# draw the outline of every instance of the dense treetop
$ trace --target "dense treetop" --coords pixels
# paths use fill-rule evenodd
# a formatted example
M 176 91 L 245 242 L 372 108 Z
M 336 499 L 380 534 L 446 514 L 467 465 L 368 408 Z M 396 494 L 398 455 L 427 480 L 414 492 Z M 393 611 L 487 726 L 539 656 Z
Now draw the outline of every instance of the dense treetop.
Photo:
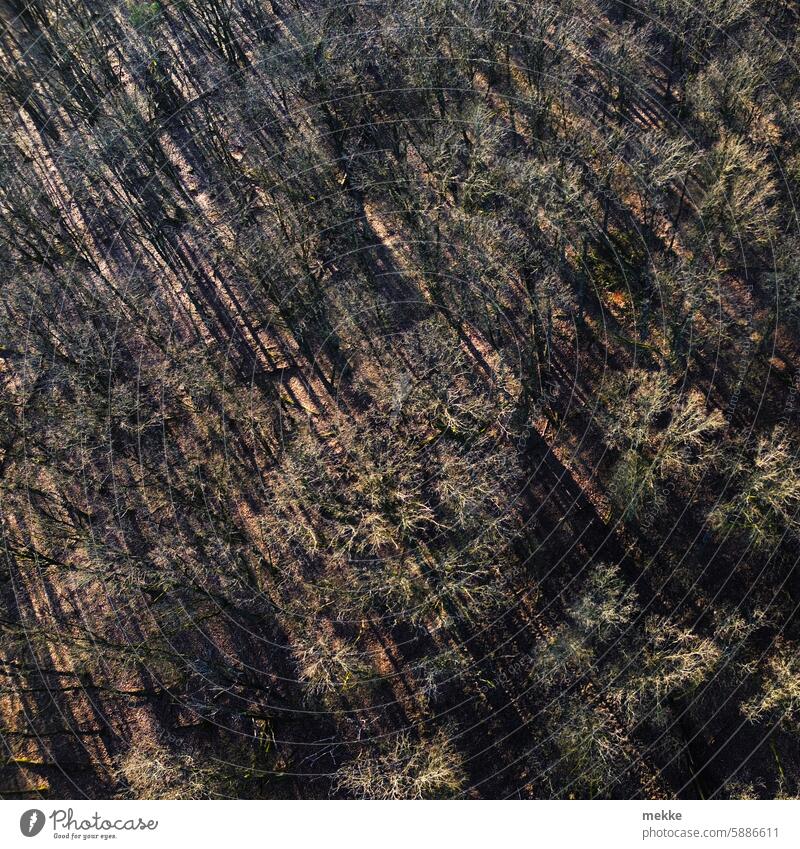
M 800 185 L 798 10 L 796 2 L 649 0 L 405 0 L 347 3 L 318 0 L 0 0 L 0 690 L 0 796 L 184 798 L 221 797 L 796 797 L 800 792 L 800 665 L 798 621 L 800 266 L 794 198 Z

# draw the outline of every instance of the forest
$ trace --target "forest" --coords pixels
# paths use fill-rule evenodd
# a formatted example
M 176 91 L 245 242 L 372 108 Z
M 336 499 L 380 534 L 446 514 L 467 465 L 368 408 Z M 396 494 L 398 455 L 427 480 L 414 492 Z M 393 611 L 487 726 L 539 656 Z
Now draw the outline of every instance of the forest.
M 800 194 L 800 2 L 792 0 L 109 0 L 0 0 L 0 799 L 800 799 L 800 246 L 795 198 Z

